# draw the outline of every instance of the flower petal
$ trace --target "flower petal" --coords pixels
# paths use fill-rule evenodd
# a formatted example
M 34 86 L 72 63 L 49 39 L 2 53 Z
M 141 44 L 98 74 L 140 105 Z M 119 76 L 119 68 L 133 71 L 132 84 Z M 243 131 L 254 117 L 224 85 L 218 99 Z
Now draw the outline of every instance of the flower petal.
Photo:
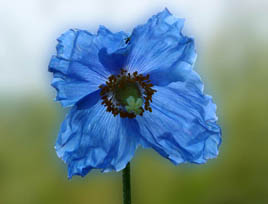
M 123 119 L 119 117 L 115 117 L 110 113 L 106 112 L 105 108 L 99 100 L 97 103 L 93 104 L 91 108 L 85 109 L 78 109 L 75 105 L 66 118 L 62 125 L 57 142 L 55 147 L 58 155 L 61 158 L 68 164 L 68 174 L 70 179 L 74 175 L 85 176 L 91 169 L 96 168 L 106 172 L 113 170 L 119 171 L 119 170 L 123 169 L 133 156 L 138 145 L 139 131 L 138 125 L 136 121 L 132 119 Z
M 193 83 L 195 85 L 199 88 L 200 80 L 199 76 L 192 72 L 192 68 L 196 59 L 196 53 L 193 39 L 185 36 L 182 34 L 182 30 L 184 23 L 184 19 L 175 18 L 166 8 L 165 10 L 150 18 L 146 24 L 138 26 L 134 29 L 129 43 L 130 49 L 128 58 L 126 61 L 126 66 L 130 72 L 138 71 L 140 73 L 145 74 L 150 74 L 150 78 L 155 85 L 163 86 L 173 82 L 191 80 L 198 81 Z
M 166 158 L 170 159 L 173 163 L 177 164 L 185 162 L 200 163 L 204 163 L 208 159 L 216 157 L 218 154 L 218 148 L 221 142 L 221 132 L 220 128 L 216 123 L 217 119 L 216 114 L 216 106 L 212 101 L 212 97 L 201 94 L 198 92 L 191 92 L 185 88 L 185 84 L 180 82 L 172 83 L 165 87 L 154 87 L 157 91 L 153 96 L 151 107 L 152 107 L 152 112 L 145 112 L 142 117 L 137 117 L 142 137 L 144 141 L 143 146 L 153 148 Z
M 122 49 L 117 50 L 117 51 L 110 54 L 108 53 L 106 48 L 102 48 L 99 52 L 99 59 L 103 66 L 107 68 L 111 74 L 117 75 L 120 71 L 124 67 L 127 54 L 127 49 L 124 48 Z
M 58 39 L 59 43 L 57 46 L 57 56 L 53 56 L 49 65 L 49 71 L 54 73 L 54 78 L 52 85 L 58 92 L 56 100 L 59 100 L 63 106 L 69 106 L 73 105 L 82 98 L 98 89 L 98 86 L 104 83 L 109 75 L 114 72 L 114 66 L 106 67 L 101 61 L 99 57 L 101 49 L 107 52 L 113 52 L 126 46 L 124 40 L 127 36 L 124 32 L 113 33 L 101 25 L 96 36 L 84 30 L 70 30 L 65 33 Z M 119 59 L 112 58 L 116 61 Z M 111 58 L 108 62 L 112 62 Z

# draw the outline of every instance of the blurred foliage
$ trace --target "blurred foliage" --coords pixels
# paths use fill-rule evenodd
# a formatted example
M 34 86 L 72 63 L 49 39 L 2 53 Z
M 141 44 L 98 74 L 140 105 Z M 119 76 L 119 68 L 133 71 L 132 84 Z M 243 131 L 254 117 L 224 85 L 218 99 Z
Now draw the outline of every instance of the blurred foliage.
M 223 32 L 212 40 L 211 46 L 204 56 L 203 60 L 198 62 L 199 67 L 205 67 L 199 71 L 206 84 L 206 92 L 213 95 L 218 107 L 219 122 L 223 129 L 223 141 L 218 159 L 212 160 L 204 165 L 198 165 L 190 164 L 175 166 L 151 150 L 139 150 L 132 162 L 132 183 L 133 203 L 146 204 L 150 203 L 159 204 L 173 204 L 178 203 L 191 204 L 195 203 L 202 204 L 212 203 L 217 204 L 268 204 L 268 184 L 267 179 L 268 165 L 267 148 L 268 140 L 267 133 L 268 97 L 267 93 L 268 81 L 268 64 L 267 57 L 268 49 L 264 42 L 257 39 L 249 32 L 241 37 L 242 30 L 240 26 L 237 31 L 231 32 Z M 61 106 L 53 102 L 50 96 L 43 96 L 37 94 L 19 101 L 14 97 L 1 97 L 0 110 L 0 203 L 7 204 L 87 203 L 116 204 L 121 203 L 121 173 L 112 173 L 104 174 L 94 171 L 84 178 L 75 177 L 71 180 L 67 179 L 66 166 L 57 157 L 53 149 L 60 123 L 64 117 Z

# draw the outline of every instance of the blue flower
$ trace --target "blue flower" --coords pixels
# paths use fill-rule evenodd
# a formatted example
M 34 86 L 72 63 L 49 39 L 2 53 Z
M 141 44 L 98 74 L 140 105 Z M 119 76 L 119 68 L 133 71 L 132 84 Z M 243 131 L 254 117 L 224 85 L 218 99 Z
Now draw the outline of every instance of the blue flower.
M 71 29 L 58 38 L 57 55 L 52 57 L 48 70 L 54 74 L 52 85 L 57 91 L 56 99 L 65 107 L 71 107 L 70 111 L 62 124 L 55 147 L 57 154 L 68 166 L 68 173 L 69 179 L 74 175 L 84 176 L 92 169 L 100 169 L 105 172 L 122 170 L 132 158 L 138 146 L 152 148 L 175 164 L 186 163 L 205 163 L 207 159 L 214 158 L 218 155 L 218 149 L 221 142 L 221 128 L 217 125 L 216 106 L 209 95 L 203 95 L 203 84 L 199 76 L 193 69 L 196 56 L 194 40 L 182 34 L 184 20 L 175 18 L 167 9 L 150 18 L 146 24 L 137 26 L 130 35 L 123 32 L 113 33 L 101 25 L 96 35 L 83 30 Z

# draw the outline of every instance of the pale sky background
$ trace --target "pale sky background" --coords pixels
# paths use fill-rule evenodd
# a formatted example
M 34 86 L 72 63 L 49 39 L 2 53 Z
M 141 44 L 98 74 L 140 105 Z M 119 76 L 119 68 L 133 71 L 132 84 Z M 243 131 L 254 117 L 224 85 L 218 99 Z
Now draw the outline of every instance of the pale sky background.
M 76 0 L 0 0 L 0 94 L 28 94 L 38 91 L 46 91 L 51 87 L 49 86 L 51 74 L 47 72 L 47 67 L 51 55 L 55 53 L 56 39 L 60 34 L 70 28 L 77 28 L 86 29 L 91 32 L 95 33 L 100 23 L 104 25 L 114 32 L 122 30 L 129 32 L 137 25 L 145 23 L 148 18 L 167 7 L 176 17 L 186 18 L 184 33 L 195 38 L 197 46 L 198 53 L 201 47 L 205 49 L 211 38 L 215 37 L 218 30 L 222 30 L 226 23 L 236 19 L 239 12 L 250 20 L 252 16 L 258 16 L 267 15 L 268 11 L 268 0 L 178 0 L 143 0 L 130 1 L 124 0 L 94 0 L 90 1 Z M 256 22 L 256 33 L 263 33 L 264 27 L 268 25 L 266 21 Z

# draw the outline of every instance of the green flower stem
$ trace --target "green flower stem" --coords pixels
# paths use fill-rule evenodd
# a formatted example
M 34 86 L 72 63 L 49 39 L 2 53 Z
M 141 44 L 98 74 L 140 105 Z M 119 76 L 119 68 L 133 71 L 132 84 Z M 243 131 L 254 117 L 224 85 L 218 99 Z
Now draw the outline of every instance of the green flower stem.
M 129 162 L 125 168 L 122 173 L 123 185 L 123 204 L 131 204 L 131 190 L 130 173 L 130 164 Z

